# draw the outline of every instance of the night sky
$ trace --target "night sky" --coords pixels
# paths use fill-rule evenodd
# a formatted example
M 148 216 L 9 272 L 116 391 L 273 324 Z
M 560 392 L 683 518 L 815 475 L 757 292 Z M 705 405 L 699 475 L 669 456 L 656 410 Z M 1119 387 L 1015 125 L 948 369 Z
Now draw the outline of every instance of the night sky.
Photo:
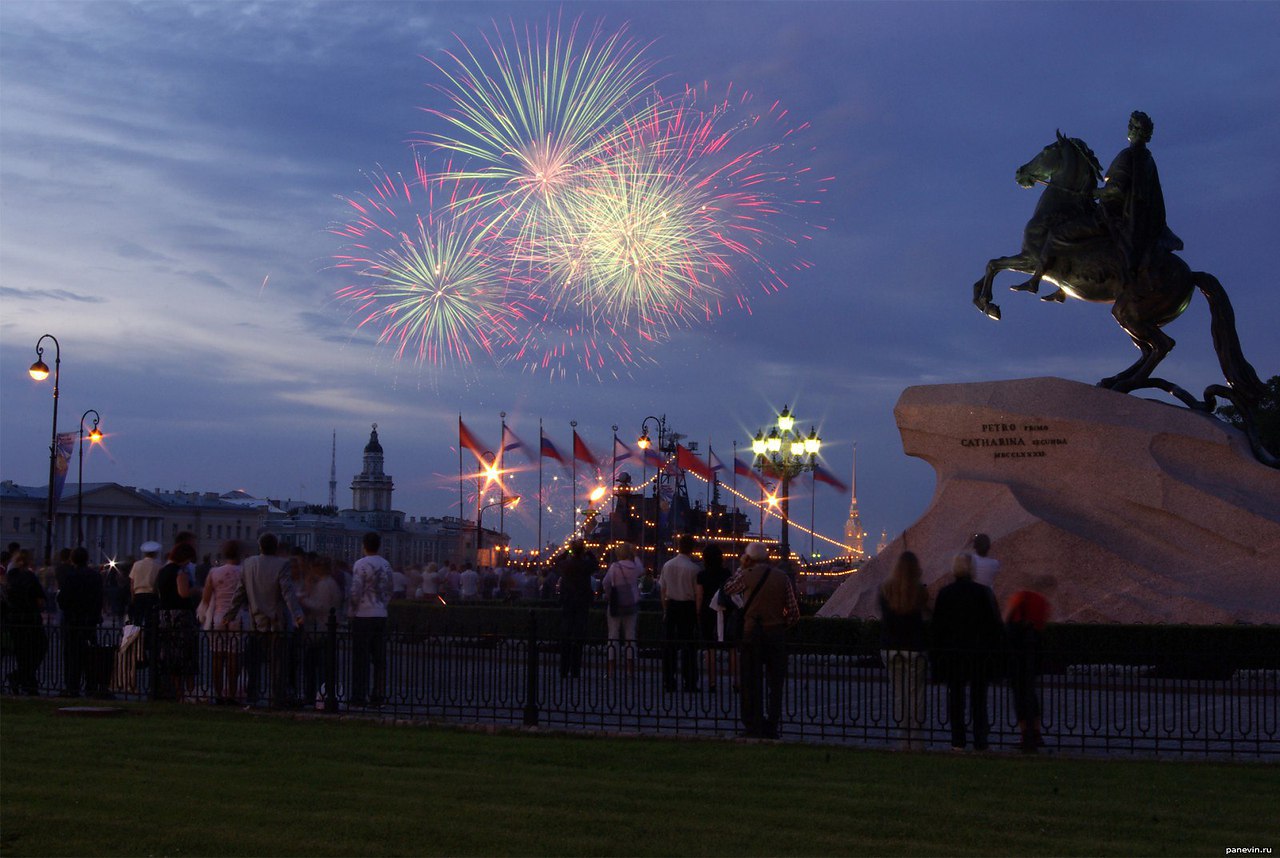
M 85 481 L 327 501 L 332 431 L 337 433 L 338 504 L 346 506 L 371 423 L 377 422 L 398 508 L 411 515 L 458 514 L 457 415 L 496 448 L 500 411 L 523 440 L 537 443 L 539 418 L 555 444 L 568 451 L 571 419 L 598 454 L 609 452 L 613 430 L 632 443 L 646 415 L 666 415 L 672 427 L 726 460 L 786 404 L 823 435 L 825 467 L 847 482 L 857 442 L 859 507 L 867 531 L 898 533 L 923 513 L 934 485 L 930 467 L 903 455 L 891 409 L 906 386 L 1052 375 L 1091 383 L 1128 365 L 1137 355 L 1104 306 L 1048 305 L 1004 288 L 1024 278 L 1006 273 L 995 285 L 1005 320 L 993 324 L 968 303 L 987 258 L 1016 252 L 1039 193 L 1016 186 L 1013 171 L 1062 132 L 1088 141 L 1105 166 L 1123 146 L 1130 111 L 1150 114 L 1171 229 L 1184 239 L 1188 264 L 1217 275 L 1233 299 L 1245 353 L 1264 379 L 1280 371 L 1280 289 L 1273 260 L 1280 217 L 1280 3 L 286 3 L 9 2 L 0 6 L 0 477 L 43 486 L 48 465 L 51 389 L 26 377 L 39 335 L 52 332 L 63 346 L 59 429 L 72 432 L 85 408 L 100 411 L 108 442 L 86 462 Z M 483 52 L 483 34 L 577 19 L 611 32 L 625 25 L 652 62 L 661 90 L 745 91 L 807 127 L 799 159 L 825 182 L 820 204 L 787 234 L 813 237 L 779 258 L 789 287 L 676 333 L 637 365 L 555 379 L 480 357 L 466 368 L 399 361 L 333 297 L 351 278 L 332 264 L 343 243 L 327 230 L 349 216 L 343 199 L 369 189 L 369 173 L 413 173 L 412 142 L 439 128 L 441 73 L 429 63 L 462 42 Z M 1201 296 L 1168 331 L 1179 343 L 1158 373 L 1195 392 L 1220 380 Z M 838 536 L 848 511 L 848 495 L 818 486 L 818 530 Z M 507 517 L 516 545 L 532 546 L 533 504 Z M 808 487 L 799 486 L 792 516 L 807 524 Z M 533 493 L 537 476 L 512 476 L 512 491 Z M 547 521 L 565 521 L 565 498 Z

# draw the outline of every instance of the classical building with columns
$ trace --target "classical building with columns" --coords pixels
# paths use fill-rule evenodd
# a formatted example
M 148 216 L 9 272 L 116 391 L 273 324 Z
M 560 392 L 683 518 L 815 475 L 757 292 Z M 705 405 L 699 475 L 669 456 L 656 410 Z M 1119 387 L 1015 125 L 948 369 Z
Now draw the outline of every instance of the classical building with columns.
M 213 492 L 152 491 L 113 483 L 85 483 L 82 499 L 70 484 L 55 509 L 53 552 L 78 545 L 80 532 L 95 564 L 139 558 L 141 543 L 153 540 L 170 547 L 179 532 L 188 531 L 196 535 L 198 556 L 215 556 L 222 542 L 229 539 L 254 541 L 267 518 L 284 512 L 267 501 L 248 498 L 241 492 L 223 496 Z M 44 542 L 47 512 L 46 487 L 19 486 L 8 480 L 0 482 L 0 544 L 19 543 L 39 559 Z M 83 516 L 78 515 L 78 507 L 83 507 Z
M 146 490 L 114 483 L 85 483 L 81 499 L 69 483 L 56 508 L 53 539 L 54 552 L 80 544 L 79 531 L 94 563 L 124 562 L 139 558 L 141 543 L 153 540 L 169 549 L 180 532 L 188 531 L 196 535 L 198 556 L 217 559 L 220 546 L 227 540 L 240 540 L 251 553 L 260 533 L 272 532 L 286 545 L 349 563 L 361 556 L 361 536 L 370 529 L 383 535 L 382 553 L 398 568 L 435 562 L 467 562 L 478 556 L 480 563 L 492 565 L 509 543 L 505 534 L 485 528 L 477 551 L 475 522 L 457 517 L 410 517 L 392 508 L 393 479 L 384 472 L 384 455 L 375 424 L 363 453 L 363 470 L 351 481 L 352 507 L 340 511 L 314 503 L 257 499 L 239 490 L 225 493 Z M 40 560 L 44 542 L 47 501 L 45 486 L 20 486 L 9 480 L 0 482 L 0 545 L 17 542 Z

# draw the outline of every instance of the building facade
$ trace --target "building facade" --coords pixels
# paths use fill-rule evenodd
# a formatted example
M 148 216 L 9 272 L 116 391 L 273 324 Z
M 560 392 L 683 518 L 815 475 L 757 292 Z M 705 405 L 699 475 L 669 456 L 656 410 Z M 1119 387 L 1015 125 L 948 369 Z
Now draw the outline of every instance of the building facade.
M 315 504 L 257 499 L 239 490 L 222 494 L 213 492 L 149 491 L 113 483 L 85 484 L 81 499 L 69 484 L 55 511 L 53 553 L 84 543 L 94 563 L 129 562 L 139 557 L 141 543 L 154 540 L 168 549 L 181 531 L 195 533 L 198 557 L 217 560 L 222 542 L 238 539 L 251 554 L 261 533 L 273 533 L 289 548 L 295 547 L 349 563 L 361 556 L 362 534 L 372 530 L 383 535 L 382 554 L 396 567 L 448 562 L 492 564 L 508 550 L 508 537 L 485 527 L 478 548 L 475 522 L 455 517 L 410 517 L 392 508 L 393 479 L 384 472 L 384 456 L 375 424 L 363 453 L 363 469 L 351 482 L 352 507 L 341 511 Z M 45 486 L 20 486 L 7 480 L 0 483 L 0 544 L 18 543 L 40 561 L 45 539 L 47 498 Z

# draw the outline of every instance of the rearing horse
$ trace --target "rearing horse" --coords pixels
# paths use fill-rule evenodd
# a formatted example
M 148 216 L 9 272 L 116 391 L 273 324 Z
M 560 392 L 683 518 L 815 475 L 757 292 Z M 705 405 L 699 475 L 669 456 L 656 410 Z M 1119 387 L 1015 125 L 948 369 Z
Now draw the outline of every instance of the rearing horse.
M 1251 407 L 1265 390 L 1254 369 L 1244 357 L 1235 326 L 1234 311 L 1224 288 L 1212 274 L 1192 271 L 1179 256 L 1163 249 L 1152 253 L 1150 263 L 1133 275 L 1123 254 L 1097 214 L 1096 192 L 1103 170 L 1084 142 L 1058 133 L 1057 139 L 1014 174 L 1024 188 L 1040 181 L 1047 185 L 1024 232 L 1022 253 L 988 261 L 985 276 L 974 284 L 973 303 L 993 320 L 1000 320 L 1000 309 L 992 300 L 992 282 L 997 273 L 1008 269 L 1032 275 L 1032 279 L 1012 289 L 1035 292 L 1042 277 L 1060 289 L 1043 300 L 1075 299 L 1112 304 L 1112 315 L 1142 353 L 1139 360 L 1121 372 L 1098 382 L 1099 386 L 1123 392 L 1150 386 L 1158 387 L 1203 410 L 1212 410 L 1212 394 L 1227 396 L 1239 407 Z M 1216 385 L 1208 388 L 1204 404 L 1170 383 L 1150 376 L 1176 343 L 1160 329 L 1184 313 L 1197 287 L 1210 304 L 1212 340 L 1229 390 Z

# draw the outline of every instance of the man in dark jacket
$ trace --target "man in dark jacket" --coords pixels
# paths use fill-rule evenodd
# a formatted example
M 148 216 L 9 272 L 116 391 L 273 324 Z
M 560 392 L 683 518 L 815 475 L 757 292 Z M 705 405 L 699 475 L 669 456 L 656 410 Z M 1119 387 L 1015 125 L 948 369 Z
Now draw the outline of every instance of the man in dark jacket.
M 11 638 L 15 660 L 15 669 L 6 677 L 11 691 L 16 694 L 20 691 L 29 695 L 39 694 L 38 671 L 48 648 L 42 616 L 45 607 L 45 592 L 29 563 L 29 555 L 24 551 L 18 551 L 11 559 L 5 580 L 6 623 Z
M 102 621 L 103 587 L 102 578 L 96 570 L 88 568 L 88 551 L 83 547 L 78 547 L 72 552 L 70 566 L 63 574 L 57 600 L 62 616 L 64 675 L 63 697 L 79 697 L 82 678 L 86 681 L 86 692 L 92 694 L 102 693 L 105 679 L 98 670 L 90 671 L 91 660 L 97 643 L 97 630 Z
M 965 718 L 965 689 L 969 691 L 975 750 L 984 751 L 988 746 L 989 725 L 987 710 L 987 686 L 997 671 L 1004 645 L 1003 625 L 993 591 L 973 580 L 973 561 L 971 555 L 965 553 L 956 556 L 953 562 L 954 581 L 941 589 L 937 595 L 932 624 L 934 678 L 947 683 L 949 714 L 953 750 L 963 750 L 966 743 Z
M 597 570 L 594 556 L 585 550 L 585 544 L 580 540 L 575 540 L 560 567 L 561 639 L 560 677 L 580 677 L 583 650 L 587 633 L 589 609 L 594 597 L 593 576 Z

